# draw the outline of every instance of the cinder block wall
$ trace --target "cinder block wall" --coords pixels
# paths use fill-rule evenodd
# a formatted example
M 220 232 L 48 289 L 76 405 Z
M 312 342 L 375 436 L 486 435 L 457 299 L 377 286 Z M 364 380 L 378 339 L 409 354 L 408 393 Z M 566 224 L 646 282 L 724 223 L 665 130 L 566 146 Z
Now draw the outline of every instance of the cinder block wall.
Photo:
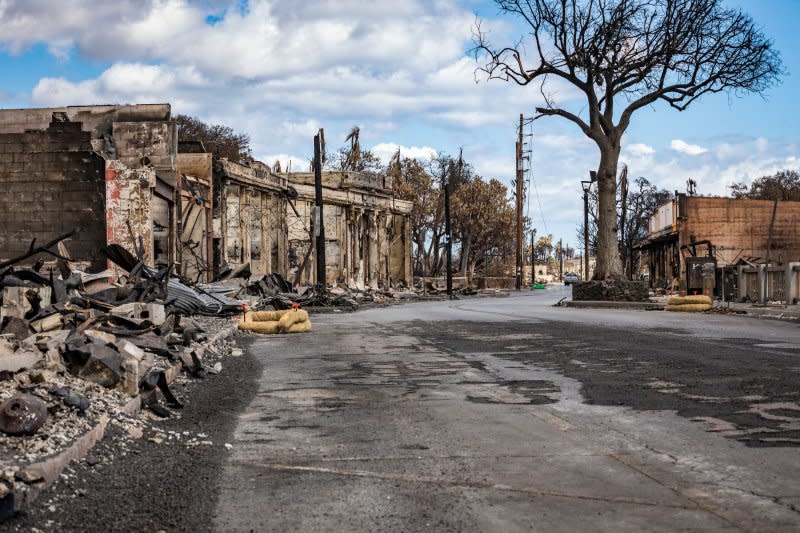
M 43 244 L 61 234 L 77 228 L 78 233 L 67 245 L 73 260 L 92 261 L 98 267 L 105 264 L 98 249 L 105 243 L 105 199 L 104 160 L 92 150 L 90 132 L 82 132 L 80 122 L 52 122 L 47 130 L 0 134 L 0 259 L 7 259 L 24 253 L 34 237 L 38 244 Z

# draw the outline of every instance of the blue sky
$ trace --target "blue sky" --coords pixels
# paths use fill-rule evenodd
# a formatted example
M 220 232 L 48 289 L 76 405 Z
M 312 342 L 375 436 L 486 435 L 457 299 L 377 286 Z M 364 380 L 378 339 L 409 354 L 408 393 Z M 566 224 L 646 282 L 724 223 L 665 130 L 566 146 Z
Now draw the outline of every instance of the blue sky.
M 437 150 L 457 154 L 459 147 L 482 175 L 508 182 L 513 178 L 515 126 L 519 113 L 531 114 L 541 99 L 534 87 L 518 87 L 474 78 L 475 63 L 467 54 L 476 13 L 497 42 L 515 42 L 521 28 L 498 15 L 492 3 L 473 0 L 405 0 L 401 2 L 253 0 L 178 0 L 97 2 L 89 0 L 0 1 L 0 68 L 3 72 L 0 103 L 3 108 L 104 103 L 170 102 L 174 111 L 229 125 L 250 135 L 256 157 L 269 163 L 292 160 L 294 168 L 307 168 L 313 133 L 324 126 L 329 146 L 339 146 L 354 124 L 362 128 L 362 144 L 387 159 L 399 145 L 404 154 L 422 157 Z M 764 96 L 709 96 L 682 113 L 657 105 L 639 112 L 625 137 L 622 157 L 632 176 L 644 176 L 663 188 L 684 190 L 686 178 L 696 179 L 701 194 L 726 194 L 730 183 L 749 180 L 782 168 L 800 168 L 800 112 L 795 99 L 800 92 L 800 39 L 796 26 L 800 18 L 800 2 L 793 0 L 727 0 L 726 4 L 744 9 L 773 41 L 789 74 Z M 597 149 L 570 123 L 553 118 L 536 121 L 533 130 L 533 180 L 530 213 L 540 234 L 549 232 L 574 243 L 582 207 L 579 181 L 598 163 Z M 576 102 L 574 93 L 564 86 L 550 88 L 562 103 Z

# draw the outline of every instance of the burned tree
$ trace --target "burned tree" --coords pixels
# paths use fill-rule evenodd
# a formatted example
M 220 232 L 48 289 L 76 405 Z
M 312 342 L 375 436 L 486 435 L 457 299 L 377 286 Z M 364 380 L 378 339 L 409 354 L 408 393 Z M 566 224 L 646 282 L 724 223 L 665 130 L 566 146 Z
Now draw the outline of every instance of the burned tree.
M 237 163 L 244 163 L 251 160 L 252 156 L 249 136 L 245 133 L 238 133 L 228 126 L 216 124 L 209 124 L 190 116 L 180 114 L 174 117 L 179 129 L 179 141 L 201 141 L 207 151 L 213 154 L 217 158 L 224 158 Z
M 540 116 L 559 116 L 576 124 L 599 148 L 598 184 L 599 194 L 598 248 L 596 278 L 615 278 L 621 276 L 622 268 L 617 245 L 616 179 L 621 140 L 636 110 L 660 101 L 680 111 L 705 94 L 727 91 L 735 93 L 762 92 L 778 80 L 783 72 L 779 55 L 749 16 L 739 10 L 723 7 L 720 0 L 494 0 L 501 12 L 518 18 L 530 28 L 530 45 L 527 49 L 523 42 L 507 47 L 494 47 L 479 25 L 476 29 L 476 58 L 485 62 L 478 68 L 491 79 L 499 79 L 525 86 L 537 81 L 546 104 L 536 109 Z M 558 104 L 545 92 L 545 86 L 552 77 L 576 87 L 585 98 L 574 111 Z

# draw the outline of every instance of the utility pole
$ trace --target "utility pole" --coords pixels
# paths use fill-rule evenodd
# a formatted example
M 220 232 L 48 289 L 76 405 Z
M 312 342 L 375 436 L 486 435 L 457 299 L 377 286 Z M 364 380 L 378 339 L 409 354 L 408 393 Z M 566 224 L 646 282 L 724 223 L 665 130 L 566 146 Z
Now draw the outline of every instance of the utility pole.
M 588 188 L 585 188 L 584 191 L 584 279 L 588 281 L 589 271 L 589 240 L 588 217 Z
M 444 203 L 445 225 L 446 268 L 446 291 L 449 299 L 453 298 L 452 289 L 452 238 L 450 212 L 450 182 L 453 175 L 447 176 L 453 171 L 452 163 L 444 169 L 443 174 Z
M 318 134 L 314 136 L 314 163 L 315 185 L 315 203 L 314 224 L 316 240 L 316 274 L 317 290 L 323 294 L 326 292 L 326 267 L 325 244 L 325 236 L 323 210 L 322 183 L 321 169 L 322 165 L 322 149 L 321 147 L 324 142 L 324 130 L 320 129 Z
M 535 284 L 535 241 L 536 229 L 532 229 L 531 232 L 531 286 L 533 289 L 533 284 Z
M 522 218 L 523 188 L 523 162 L 522 158 L 523 144 L 523 125 L 524 117 L 521 113 L 519 118 L 518 139 L 516 145 L 516 272 L 515 287 L 517 291 L 521 290 L 522 283 L 523 261 L 522 249 L 523 245 Z
M 560 238 L 559 243 L 559 280 L 563 280 L 563 248 L 562 241 Z

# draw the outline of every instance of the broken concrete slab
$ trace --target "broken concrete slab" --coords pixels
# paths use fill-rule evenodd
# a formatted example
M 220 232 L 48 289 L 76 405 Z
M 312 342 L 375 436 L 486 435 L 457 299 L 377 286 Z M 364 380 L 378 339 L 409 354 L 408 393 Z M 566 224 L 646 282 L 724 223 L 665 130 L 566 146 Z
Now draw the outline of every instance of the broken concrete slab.
M 121 387 L 123 391 L 132 396 L 136 396 L 139 392 L 139 384 L 140 380 L 139 367 L 139 360 L 132 356 L 123 357 L 122 366 Z
M 44 355 L 40 351 L 26 350 L 19 350 L 10 354 L 0 355 L 0 372 L 8 372 L 15 373 L 25 369 L 30 369 L 35 367 L 38 363 L 44 359 Z
M 110 313 L 115 316 L 123 317 L 133 322 L 141 323 L 147 321 L 157 326 L 163 324 L 166 319 L 165 309 L 163 305 L 155 303 L 151 303 L 131 302 L 133 303 L 124 304 L 111 309 Z
M 88 329 L 83 333 L 88 337 L 89 337 L 94 341 L 103 344 L 109 344 L 114 345 L 117 341 L 116 336 L 110 333 L 97 330 L 93 329 Z
M 30 327 L 37 332 L 46 332 L 60 329 L 63 326 L 61 313 L 57 313 L 30 323 Z
M 120 353 L 126 357 L 131 357 L 135 359 L 137 363 L 143 359 L 145 355 L 145 351 L 141 348 L 135 344 L 125 339 L 120 339 L 117 343 L 117 348 Z

